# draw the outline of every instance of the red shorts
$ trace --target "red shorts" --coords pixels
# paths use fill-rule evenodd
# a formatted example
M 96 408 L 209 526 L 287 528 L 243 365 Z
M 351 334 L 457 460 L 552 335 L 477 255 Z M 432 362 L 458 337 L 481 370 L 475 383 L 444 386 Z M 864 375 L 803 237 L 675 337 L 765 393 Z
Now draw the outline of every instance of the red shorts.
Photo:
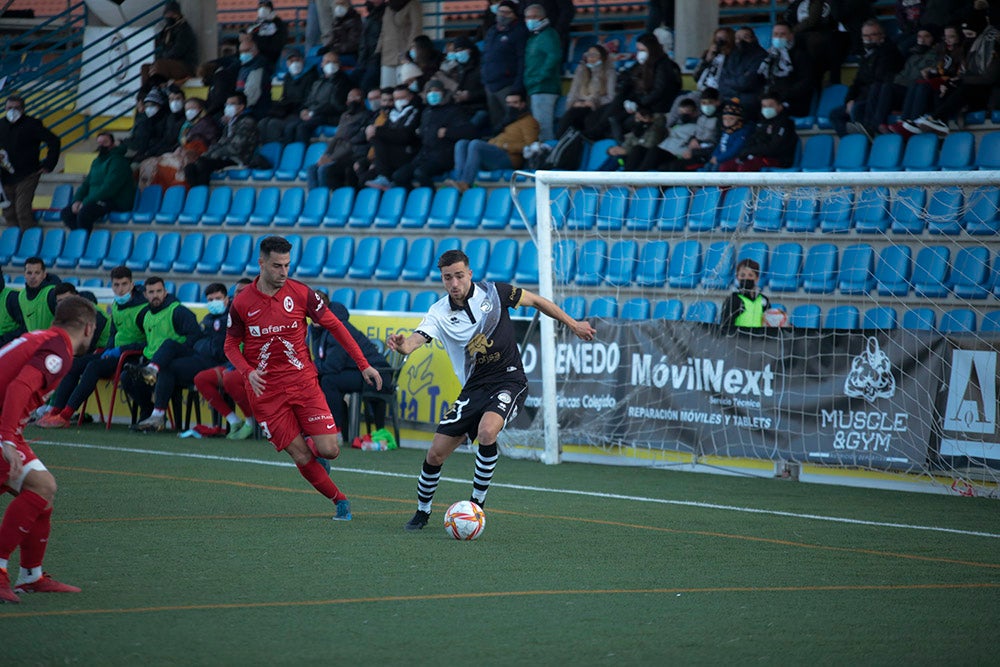
M 47 470 L 47 469 L 30 447 L 22 438 L 18 438 L 14 441 L 21 456 L 24 467 L 23 472 L 20 478 L 15 480 L 9 480 L 8 475 L 10 470 L 10 466 L 4 458 L 0 455 L 0 493 L 5 493 L 12 492 L 16 493 L 20 492 L 25 475 L 32 470 Z
M 339 433 L 323 392 L 315 378 L 311 378 L 307 381 L 295 380 L 305 386 L 296 386 L 294 390 L 277 382 L 281 388 L 276 391 L 266 391 L 263 396 L 256 396 L 247 381 L 245 383 L 252 407 L 254 417 L 266 438 L 272 443 L 277 451 L 282 451 L 300 434 L 313 436 L 320 435 L 333 435 Z

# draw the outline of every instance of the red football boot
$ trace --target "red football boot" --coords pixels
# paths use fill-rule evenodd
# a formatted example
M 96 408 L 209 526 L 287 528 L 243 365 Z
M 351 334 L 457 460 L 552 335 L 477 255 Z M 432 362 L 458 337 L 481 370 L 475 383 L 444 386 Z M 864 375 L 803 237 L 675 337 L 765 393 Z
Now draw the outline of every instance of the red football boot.
M 82 590 L 77 587 L 59 582 L 51 577 L 48 573 L 43 573 L 42 577 L 35 582 L 23 584 L 19 583 L 13 590 L 18 593 L 31 593 L 35 592 L 56 593 L 78 593 Z
M 0 601 L 11 603 L 19 603 L 20 601 L 19 597 L 12 591 L 8 574 L 6 569 L 0 569 Z

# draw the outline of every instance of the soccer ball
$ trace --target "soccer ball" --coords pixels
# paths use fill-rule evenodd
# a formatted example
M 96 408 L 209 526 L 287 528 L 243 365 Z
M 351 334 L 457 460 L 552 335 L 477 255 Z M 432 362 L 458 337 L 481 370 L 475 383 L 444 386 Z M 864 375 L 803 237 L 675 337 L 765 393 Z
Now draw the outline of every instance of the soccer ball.
M 480 536 L 485 526 L 485 513 L 480 506 L 470 501 L 460 501 L 451 505 L 446 512 L 444 518 L 444 527 L 447 534 L 457 540 L 474 540 Z

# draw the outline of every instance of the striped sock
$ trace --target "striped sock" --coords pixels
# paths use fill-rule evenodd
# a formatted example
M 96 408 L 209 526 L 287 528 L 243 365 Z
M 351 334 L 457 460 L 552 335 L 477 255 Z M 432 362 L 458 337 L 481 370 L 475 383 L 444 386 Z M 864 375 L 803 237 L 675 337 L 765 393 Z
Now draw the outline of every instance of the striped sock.
M 493 443 L 488 445 L 480 444 L 476 456 L 476 466 L 473 484 L 473 490 L 472 497 L 481 504 L 484 503 L 493 474 L 499 457 L 497 443 Z
M 434 466 L 430 464 L 426 460 L 423 464 L 420 476 L 418 482 L 418 510 L 430 513 L 432 501 L 440 479 L 442 466 Z

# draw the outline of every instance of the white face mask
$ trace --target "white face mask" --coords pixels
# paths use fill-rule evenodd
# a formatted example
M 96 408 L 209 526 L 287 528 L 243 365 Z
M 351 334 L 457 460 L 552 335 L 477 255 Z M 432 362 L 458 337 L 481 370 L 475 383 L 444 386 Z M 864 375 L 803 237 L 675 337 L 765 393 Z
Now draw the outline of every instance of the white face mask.
M 224 108 L 224 115 L 231 119 L 236 117 L 237 113 L 237 109 L 236 105 L 227 104 Z
M 199 110 L 194 108 L 190 108 L 185 110 L 185 116 L 187 120 L 192 121 L 198 116 Z
M 258 18 L 262 20 L 265 20 L 269 18 L 272 11 L 266 7 L 260 7 L 257 12 Z
M 340 18 L 344 17 L 347 13 L 347 7 L 340 5 L 335 5 L 333 12 L 335 17 Z
M 155 105 L 146 105 L 144 112 L 147 117 L 152 118 L 159 111 L 159 107 Z
M 409 104 L 408 100 L 402 99 L 394 100 L 394 106 L 397 111 L 401 111 L 405 109 Z
M 326 76 L 333 76 L 339 69 L 339 65 L 332 63 L 327 63 L 323 65 L 323 71 Z
M 7 120 L 11 123 L 16 123 L 22 116 L 22 112 L 18 109 L 11 108 L 11 109 L 6 110 L 6 116 Z
M 172 113 L 177 113 L 181 111 L 184 107 L 184 102 L 179 100 L 174 100 L 169 102 L 169 108 Z
M 644 64 L 648 59 L 649 55 L 648 51 L 638 51 L 636 54 L 636 60 L 638 64 Z
M 289 73 L 296 77 L 299 74 L 303 71 L 303 62 L 295 61 L 288 64 L 288 69 Z

